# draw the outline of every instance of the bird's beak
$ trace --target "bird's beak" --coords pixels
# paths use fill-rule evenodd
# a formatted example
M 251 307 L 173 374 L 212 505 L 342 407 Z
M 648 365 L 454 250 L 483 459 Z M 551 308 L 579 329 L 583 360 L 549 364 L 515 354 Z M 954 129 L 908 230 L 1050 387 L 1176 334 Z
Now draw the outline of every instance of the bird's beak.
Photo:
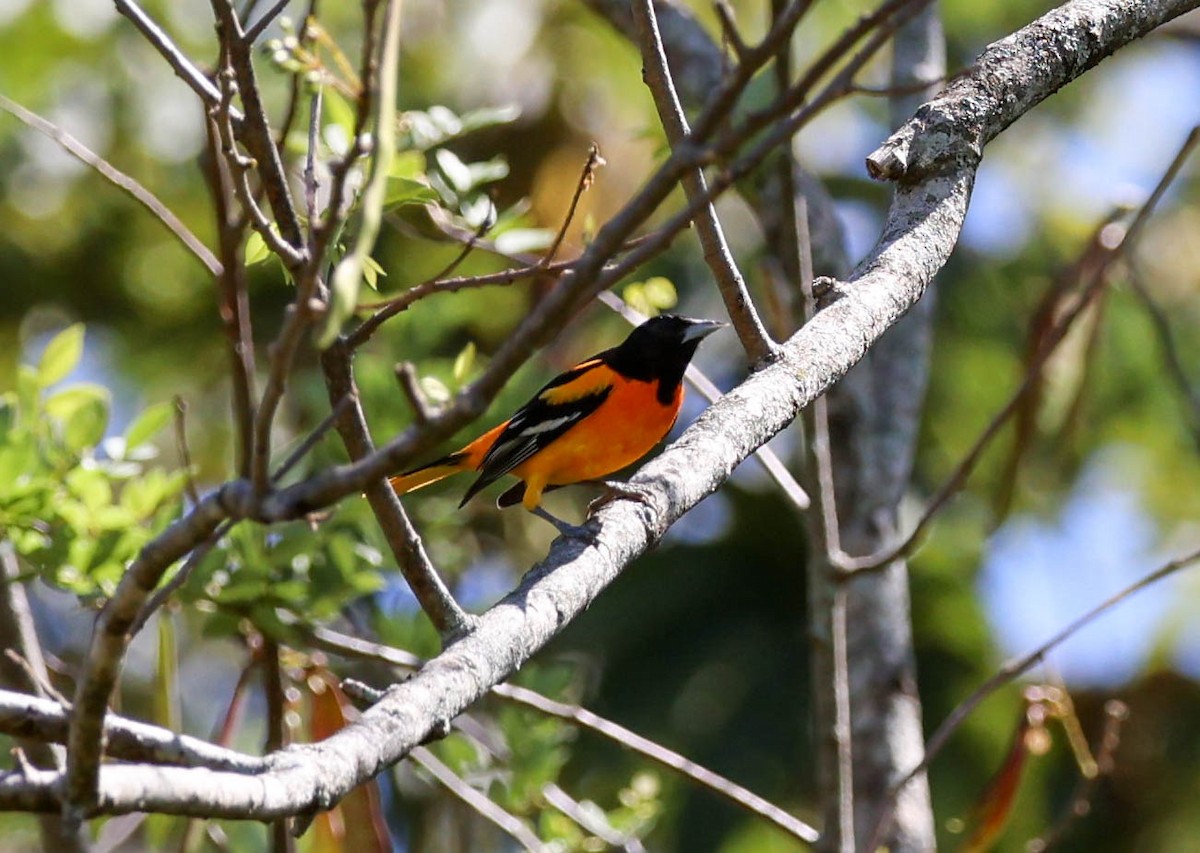
M 729 324 L 721 322 L 706 320 L 689 320 L 689 325 L 683 334 L 683 342 L 698 341 L 719 330 L 728 326 Z

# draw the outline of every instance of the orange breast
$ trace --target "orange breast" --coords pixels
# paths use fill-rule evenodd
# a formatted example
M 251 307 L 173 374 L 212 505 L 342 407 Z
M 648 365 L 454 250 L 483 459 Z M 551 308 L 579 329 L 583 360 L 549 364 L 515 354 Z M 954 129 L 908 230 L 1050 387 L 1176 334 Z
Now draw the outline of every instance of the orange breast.
M 683 397 L 683 387 L 678 388 L 671 404 L 664 407 L 657 399 L 658 383 L 625 380 L 616 385 L 599 408 L 531 458 L 514 468 L 511 472 L 539 490 L 545 485 L 561 485 L 602 478 L 631 464 L 647 454 L 670 430 L 678 415 Z

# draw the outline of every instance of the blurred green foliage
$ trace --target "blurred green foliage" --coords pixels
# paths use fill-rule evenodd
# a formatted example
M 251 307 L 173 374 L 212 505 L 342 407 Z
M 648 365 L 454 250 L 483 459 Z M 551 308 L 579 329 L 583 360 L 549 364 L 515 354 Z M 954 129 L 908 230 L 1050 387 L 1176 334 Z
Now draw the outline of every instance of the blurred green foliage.
M 207 273 L 140 207 L 13 120 L 0 119 L 0 277 L 7 297 L 0 315 L 0 526 L 22 556 L 36 594 L 52 603 L 51 586 L 90 601 L 109 592 L 138 548 L 180 511 L 187 475 L 204 488 L 229 477 L 233 456 L 225 346 Z M 472 233 L 488 219 L 502 251 L 520 253 L 548 246 L 559 226 L 593 139 L 607 158 L 558 255 L 574 253 L 648 173 L 662 146 L 634 48 L 573 1 L 454 3 L 406 3 L 401 78 L 401 146 L 388 177 L 389 208 L 370 283 L 384 300 L 444 269 L 461 251 L 429 222 L 431 201 L 445 224 Z M 769 487 L 748 470 L 696 512 L 710 512 L 629 570 L 523 675 L 530 685 L 597 710 L 813 820 L 814 763 L 808 716 L 803 527 Z M 1096 341 L 1079 334 L 1055 359 L 1007 516 L 996 509 L 1014 448 L 1006 431 L 913 561 L 913 610 L 924 715 L 930 730 L 1003 659 L 976 580 L 993 532 L 1009 517 L 1054 518 L 1091 458 L 1113 445 L 1137 451 L 1128 483 L 1168 551 L 1200 517 L 1196 420 L 1165 369 L 1159 337 L 1122 270 L 1092 320 Z M 1090 171 L 1091 195 L 1063 177 L 1080 161 L 1108 163 L 1083 143 L 1124 151 L 1107 124 L 1135 108 L 1108 81 L 1149 68 L 1178 46 L 1154 37 L 1074 84 L 999 138 L 985 158 L 1007 202 L 1020 201 L 1020 230 L 980 193 L 972 215 L 984 220 L 939 277 L 934 361 L 913 492 L 927 496 L 944 480 L 1021 378 L 1034 311 L 1121 193 L 1109 170 Z M 193 688 L 187 673 L 241 670 L 255 631 L 301 643 L 279 614 L 326 622 L 348 612 L 386 642 L 429 655 L 438 642 L 400 583 L 365 501 L 348 499 L 317 525 L 238 526 L 196 566 L 178 597 L 187 615 L 159 639 L 159 682 L 127 680 L 122 702 L 155 718 L 171 714 L 170 682 L 181 688 L 185 724 L 206 737 L 234 695 L 233 680 Z M 0 91 L 57 122 L 153 191 L 211 246 L 215 231 L 202 173 L 203 111 L 135 31 L 104 3 L 18 2 L 0 16 Z M 737 853 L 800 849 L 771 828 L 604 740 L 526 710 L 490 703 L 480 713 L 508 753 L 490 754 L 461 732 L 434 747 L 444 762 L 567 849 L 592 849 L 595 840 L 544 802 L 543 786 L 553 780 L 622 831 L 647 832 L 648 849 Z M 1187 850 L 1200 832 L 1199 690 L 1167 649 L 1129 684 L 1074 691 L 1084 732 L 1097 738 L 1105 699 L 1117 694 L 1132 708 L 1112 777 L 1100 783 L 1096 807 L 1065 837 L 1065 850 Z M 545 286 L 537 281 L 430 297 L 392 319 L 356 359 L 356 376 L 375 439 L 386 440 L 412 422 L 391 365 L 412 360 L 430 397 L 451 393 L 478 373 Z M 472 609 L 490 605 L 545 549 L 550 529 L 482 500 L 456 511 L 461 484 L 436 485 L 408 502 L 436 564 Z M 1197 170 L 1190 166 L 1148 229 L 1135 259 L 1140 280 L 1171 320 L 1183 365 L 1200 365 Z M 883 135 L 884 101 L 863 97 L 843 105 L 798 138 L 798 149 L 843 200 L 854 245 L 872 242 L 885 193 L 862 175 L 861 158 Z M 1017 687 L 1003 690 L 974 713 L 930 771 L 942 842 L 950 850 L 962 842 L 947 822 L 967 815 L 1002 759 L 1022 708 Z M 638 310 L 720 311 L 696 247 L 687 235 L 620 291 Z M 621 338 L 626 327 L 604 310 L 590 310 L 508 386 L 482 421 L 456 438 L 471 437 L 518 406 L 557 369 Z M 1019 851 L 1065 809 L 1077 779 L 1069 752 L 1059 738 L 1047 756 L 1032 760 L 1000 850 Z M 967 66 L 981 47 L 1045 11 L 1045 3 L 944 0 L 951 69 Z M 407 768 L 390 778 L 393 830 L 415 844 L 438 828 L 449 797 Z M 285 402 L 275 442 L 281 459 L 329 410 L 313 353 L 306 351 Z M 256 341 L 270 342 L 292 293 L 260 238 L 246 245 Z M 206 2 L 145 4 L 198 62 L 214 58 Z M 289 75 L 314 69 L 275 29 L 259 69 L 274 116 L 283 108 Z M 759 292 L 766 288 L 761 235 L 746 210 L 733 200 L 720 206 L 742 266 Z M 817 3 L 795 40 L 801 62 L 861 12 L 861 4 Z M 325 37 L 357 68 L 355 4 L 323 4 Z M 325 80 L 324 152 L 346 145 L 353 116 L 345 92 Z M 185 399 L 193 469 L 186 472 L 169 431 L 173 394 Z M 346 459 L 336 437 L 325 436 L 291 478 Z M 715 346 L 700 363 L 726 385 L 736 379 L 735 356 Z M 221 823 L 235 850 L 265 845 L 260 827 Z M 1171 149 L 1179 142 L 1158 126 L 1135 127 L 1133 145 Z M 28 817 L 0 816 L 0 835 L 19 846 L 32 836 Z M 72 664 L 86 639 L 47 632 L 52 652 Z M 455 271 L 466 276 L 502 268 L 496 256 L 473 251 Z M 762 31 L 764 4 L 734 3 L 749 36 Z M 1119 177 L 1147 191 L 1169 159 Z M 254 708 L 239 745 L 254 749 L 262 708 Z M 1194 623 L 1196 605 L 1181 596 L 1174 624 Z M 285 148 L 295 166 L 308 142 L 294 131 Z M 583 499 L 558 493 L 551 504 L 578 513 Z M 482 834 L 475 849 L 500 849 L 498 836 Z

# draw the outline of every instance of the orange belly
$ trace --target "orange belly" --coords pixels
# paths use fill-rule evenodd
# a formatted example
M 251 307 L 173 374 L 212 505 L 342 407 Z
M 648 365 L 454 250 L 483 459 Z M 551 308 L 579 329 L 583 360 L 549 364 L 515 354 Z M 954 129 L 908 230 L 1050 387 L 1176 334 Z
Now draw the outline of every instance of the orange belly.
M 667 435 L 676 420 L 683 398 L 682 386 L 677 390 L 671 405 L 664 406 L 656 400 L 657 382 L 631 381 L 617 387 L 599 408 L 534 456 L 514 468 L 512 473 L 527 483 L 525 506 L 537 506 L 543 488 L 548 485 L 563 485 L 602 478 L 635 462 L 644 456 Z

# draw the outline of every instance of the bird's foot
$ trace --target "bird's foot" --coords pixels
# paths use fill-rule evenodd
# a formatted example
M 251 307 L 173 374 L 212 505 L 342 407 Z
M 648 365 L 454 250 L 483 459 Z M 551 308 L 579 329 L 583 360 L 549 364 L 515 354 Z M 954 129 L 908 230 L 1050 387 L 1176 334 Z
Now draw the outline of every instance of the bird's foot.
M 616 481 L 600 481 L 599 484 L 603 491 L 601 495 L 589 503 L 587 510 L 587 514 L 589 518 L 606 505 L 616 500 L 626 499 L 635 501 L 653 509 L 652 492 L 646 487 L 632 483 Z
M 575 525 L 557 517 L 539 505 L 531 510 L 531 513 L 553 525 L 560 534 L 566 537 L 590 542 L 595 540 L 595 532 L 591 529 L 584 525 Z

